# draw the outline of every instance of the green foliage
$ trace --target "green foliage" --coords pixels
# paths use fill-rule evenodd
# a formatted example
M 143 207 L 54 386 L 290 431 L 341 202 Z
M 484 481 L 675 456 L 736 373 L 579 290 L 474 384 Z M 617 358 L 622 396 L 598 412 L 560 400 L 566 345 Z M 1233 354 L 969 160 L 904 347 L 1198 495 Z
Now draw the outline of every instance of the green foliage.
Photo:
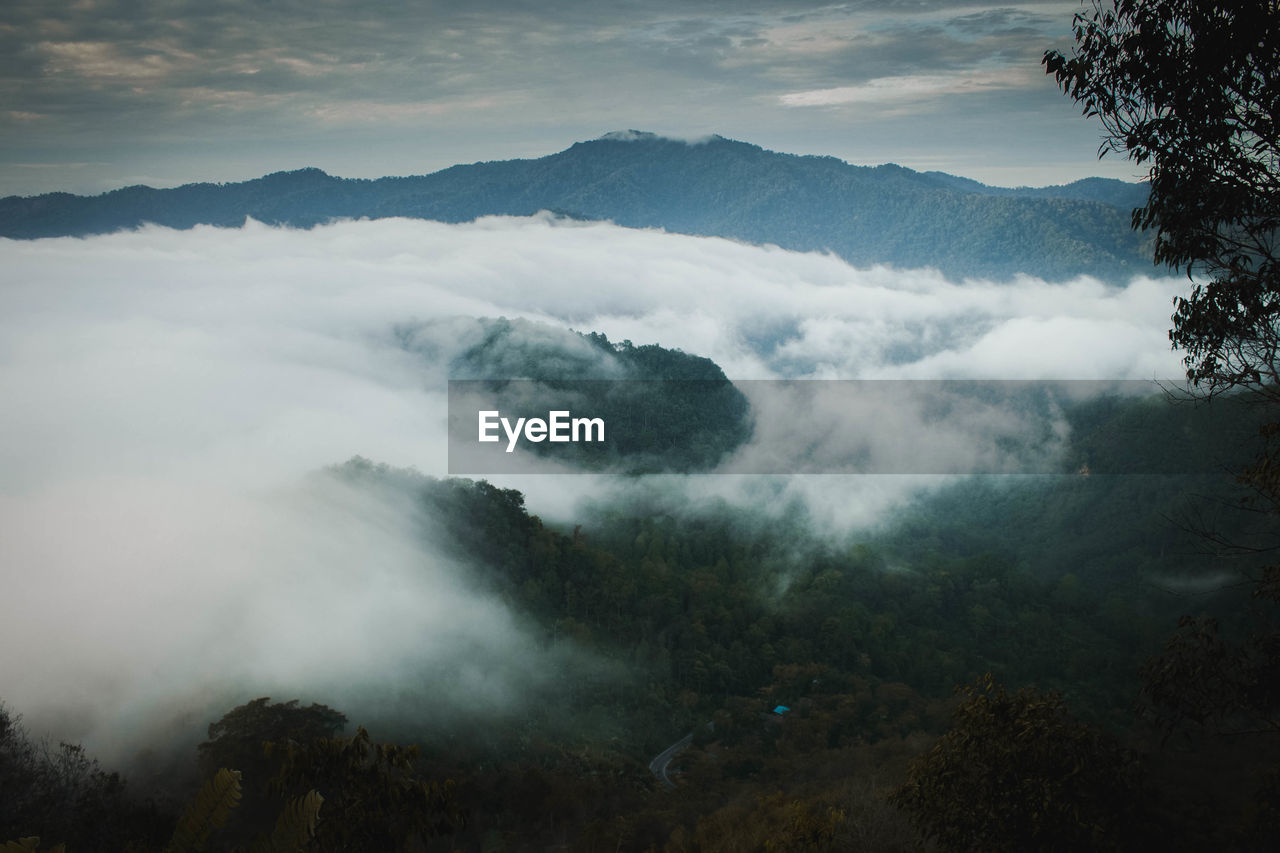
M 19 719 L 0 705 L 0 839 L 38 837 L 57 841 L 75 849 L 110 849 L 135 844 L 145 847 L 162 843 L 172 825 L 172 817 L 152 802 L 134 797 L 119 774 L 107 772 L 78 745 L 62 743 L 55 746 L 29 738 Z
M 1238 477 L 1251 491 L 1242 501 L 1244 508 L 1268 523 L 1267 538 L 1252 541 L 1219 533 L 1216 538 L 1237 556 L 1255 556 L 1242 578 L 1252 589 L 1252 605 L 1233 614 L 1224 631 L 1219 619 L 1207 615 L 1183 617 L 1162 653 L 1144 663 L 1140 713 L 1167 736 L 1175 731 L 1243 735 L 1280 736 L 1280 569 L 1266 544 L 1275 540 L 1274 524 L 1280 513 L 1280 453 L 1275 444 L 1280 425 L 1270 425 L 1261 430 L 1267 444 L 1257 461 Z M 1259 567 L 1259 555 L 1268 561 Z
M 1145 206 L 1133 213 L 1133 227 L 1156 230 L 1154 260 L 1210 276 L 1208 284 L 1197 284 L 1188 299 L 1178 298 L 1170 338 L 1186 355 L 1188 377 L 1212 392 L 1239 385 L 1259 387 L 1277 382 L 1277 328 L 1280 323 L 1280 260 L 1276 238 L 1280 223 L 1280 132 L 1276 114 L 1280 93 L 1280 8 L 1272 0 L 1208 3 L 1193 0 L 1094 0 L 1092 11 L 1075 16 L 1076 47 L 1070 57 L 1050 50 L 1043 62 L 1065 92 L 1082 105 L 1085 115 L 1099 117 L 1106 132 L 1102 150 L 1122 152 L 1139 164 L 1149 164 L 1150 195 Z
M 225 827 L 241 802 L 241 773 L 223 768 L 218 770 L 200 789 L 177 822 L 170 840 L 163 848 L 163 853 L 198 853 L 208 848 L 211 835 Z M 302 853 L 315 835 L 323 798 L 313 789 L 290 802 L 280 815 L 272 832 L 261 836 L 246 848 L 242 846 L 231 848 L 235 853 Z M 65 844 L 46 851 L 38 851 L 39 837 L 26 837 L 0 847 L 2 853 L 65 853 Z M 145 843 L 134 841 L 122 848 L 140 853 L 151 848 Z M 82 849 L 105 849 L 99 844 L 85 844 Z
M 708 469 L 751 437 L 748 401 L 712 360 L 652 344 L 636 346 L 629 340 L 614 344 L 602 333 L 579 334 L 523 321 L 479 319 L 483 337 L 450 364 L 450 379 L 474 381 L 469 390 L 486 396 L 483 408 L 497 409 L 513 422 L 520 417 L 545 417 L 550 409 L 602 419 L 608 428 L 603 442 L 525 443 L 524 450 L 578 467 L 636 473 Z
M 1280 671 L 1280 634 L 1274 626 L 1254 633 L 1243 641 L 1233 642 L 1224 636 L 1216 619 L 1186 617 L 1180 621 L 1178 632 L 1171 637 L 1162 655 L 1151 658 L 1144 666 L 1141 713 L 1168 734 L 1187 725 L 1237 733 L 1251 732 L 1280 734 L 1280 681 L 1275 677 Z
M 844 849 L 836 844 L 837 837 L 847 817 L 845 811 L 835 806 L 817 804 L 776 793 L 768 796 L 759 796 L 751 807 L 731 807 L 716 812 L 700 820 L 691 834 L 678 829 L 664 848 L 665 853 L 711 853 L 715 851 L 739 851 L 743 853 L 782 853 L 786 851 L 833 851 Z
M 1072 718 L 1059 696 L 1025 689 L 1009 695 L 989 674 L 961 691 L 962 700 L 955 712 L 951 729 L 911 767 L 908 782 L 891 795 L 892 802 L 910 812 L 930 836 L 948 851 L 1061 851 L 1125 849 L 1132 831 L 1137 789 L 1132 759 L 1111 740 Z
M 418 749 L 373 742 L 365 729 L 360 728 L 352 738 L 321 738 L 302 742 L 268 743 L 265 754 L 278 762 L 278 769 L 269 786 L 277 795 L 312 787 L 325 793 L 325 814 L 316 834 L 316 851 L 374 850 L 389 851 L 414 850 L 427 839 L 462 826 L 465 820 L 453 800 L 453 783 L 425 780 L 415 767 Z M 308 812 L 310 801 L 292 801 L 285 814 L 308 813 L 313 825 L 315 812 Z
M 210 833 L 224 826 L 241 799 L 240 772 L 223 768 L 217 771 L 199 791 L 176 826 L 172 837 L 164 853 L 195 853 L 205 850 Z
M 211 774 L 221 767 L 238 767 L 245 771 L 262 767 L 262 744 L 267 741 L 305 741 L 333 735 L 347 725 L 346 715 L 318 703 L 302 708 L 295 699 L 284 703 L 271 703 L 269 697 L 261 697 L 233 709 L 208 727 L 208 740 L 198 746 L 199 763 L 204 773 Z
M 202 776 L 212 776 L 221 767 L 236 767 L 243 778 L 243 801 L 232 817 L 223 835 L 232 843 L 244 844 L 271 832 L 271 827 L 287 804 L 267 788 L 278 764 L 265 754 L 264 743 L 301 744 L 334 735 L 345 726 L 348 718 L 342 713 L 318 702 L 305 707 L 296 700 L 273 704 L 268 697 L 261 697 L 230 710 L 207 728 L 208 739 L 197 747 L 197 765 Z M 290 796 L 301 796 L 314 785 L 290 792 Z
M 392 483 L 440 525 L 435 544 L 474 569 L 492 592 L 541 624 L 548 643 L 571 637 L 602 655 L 626 662 L 630 679 L 557 683 L 546 700 L 627 709 L 609 725 L 626 741 L 660 749 L 714 711 L 726 696 L 751 696 L 774 681 L 776 668 L 825 666 L 831 676 L 811 675 L 792 689 L 801 694 L 815 676 L 835 692 L 849 675 L 905 683 L 929 695 L 947 696 L 952 686 L 990 668 L 1014 683 L 1035 682 L 1066 690 L 1097 720 L 1127 707 L 1137 686 L 1136 668 L 1162 637 L 1160 618 L 1177 618 L 1165 595 L 1143 588 L 1141 570 L 1158 568 L 1162 549 L 1177 547 L 1164 511 L 1179 492 L 1178 484 L 1154 478 L 1062 478 L 1055 492 L 1028 478 L 939 496 L 922 514 L 900 513 L 899 524 L 865 545 L 851 546 L 816 535 L 803 512 L 757 513 L 733 506 L 686 506 L 660 495 L 634 495 L 632 504 L 585 509 L 579 531 L 562 534 L 526 513 L 520 493 L 458 479 L 440 481 L 355 461 L 340 469 L 341 475 L 367 484 Z
M 1094 0 L 1092 9 L 1075 17 L 1076 48 L 1069 57 L 1050 50 L 1043 61 L 1065 92 L 1101 121 L 1106 134 L 1101 151 L 1116 151 L 1149 168 L 1150 196 L 1131 221 L 1134 228 L 1155 229 L 1154 259 L 1186 270 L 1196 283 L 1189 297 L 1176 299 L 1170 340 L 1183 352 L 1189 380 L 1208 397 L 1243 387 L 1268 404 L 1265 416 L 1274 420 L 1280 380 L 1280 133 L 1276 114 L 1280 101 L 1280 6 L 1270 0 L 1206 3 L 1193 0 Z M 1280 631 L 1274 606 L 1280 602 L 1280 568 L 1252 561 L 1241 574 L 1250 581 L 1260 609 L 1221 622 L 1213 617 L 1184 617 L 1163 653 L 1145 664 L 1141 714 L 1166 735 L 1179 730 L 1205 738 L 1226 734 L 1255 753 L 1241 768 L 1217 769 L 1216 787 L 1230 777 L 1254 777 L 1280 730 Z M 1251 492 L 1241 503 L 1263 522 L 1262 536 L 1241 537 L 1210 530 L 1208 541 L 1227 556 L 1258 556 L 1274 550 L 1276 518 L 1280 510 L 1280 450 L 1274 443 L 1280 425 L 1262 426 L 1263 450 L 1238 478 Z M 1277 828 L 1273 777 L 1257 790 L 1260 836 L 1274 842 Z
M 308 849 L 481 849 L 564 846 L 570 849 L 730 849 L 729 838 L 782 849 L 916 849 L 905 815 L 863 789 L 899 783 L 907 762 L 945 728 L 942 701 L 952 686 L 988 669 L 1010 684 L 1034 683 L 1067 691 L 1075 714 L 1119 728 L 1137 683 L 1133 669 L 1163 631 L 1136 578 L 1153 559 L 1136 549 L 1169 481 L 1115 477 L 1113 495 L 1092 489 L 1097 477 L 1066 477 L 1048 491 L 1031 479 L 967 491 L 917 517 L 903 512 L 904 528 L 861 543 L 820 535 L 801 507 L 776 502 L 765 513 L 638 488 L 624 502 L 585 508 L 578 527 L 561 531 L 528 514 L 521 492 L 459 479 L 438 480 L 356 459 L 332 472 L 354 487 L 384 490 L 431 524 L 433 552 L 472 573 L 467 580 L 512 608 L 532 642 L 556 652 L 571 644 L 577 662 L 607 660 L 609 667 L 570 666 L 510 717 L 424 714 L 411 734 L 424 753 L 373 742 L 362 728 L 352 739 L 333 736 L 346 718 L 334 709 L 259 699 L 235 709 L 212 726 L 199 757 L 240 756 L 243 801 L 208 847 L 244 850 L 277 832 L 284 848 L 315 827 Z M 1067 715 L 1063 701 L 1036 693 L 1030 701 L 992 689 L 967 722 L 995 739 L 969 748 L 985 762 L 979 777 L 949 776 L 966 796 L 1002 797 L 1011 815 L 1037 794 L 1052 804 L 1011 827 L 1034 849 L 1051 827 L 1083 846 L 1117 843 L 1111 816 L 1090 791 L 1121 801 L 1127 783 L 1105 773 L 1115 747 Z M 700 734 L 673 766 L 677 792 L 659 791 L 645 765 L 656 752 L 695 728 Z M 40 824 L 22 824 L 5 835 L 71 839 Z M 1020 738 L 991 720 L 1028 719 Z M 1082 755 L 1079 773 L 1050 761 Z M 1096 419 L 1125 424 L 1125 413 L 1106 409 Z M 1143 409 L 1134 416 L 1148 429 L 1161 422 Z
M 61 844 L 45 850 L 40 850 L 39 845 L 40 837 L 30 836 L 13 841 L 7 842 L 0 849 L 0 853 L 65 853 L 65 845 Z
M 317 792 L 312 790 L 301 796 L 294 798 L 286 804 L 270 834 L 262 836 L 249 847 L 248 853 L 298 853 L 306 848 L 308 844 L 315 835 L 320 816 L 319 811 L 325 799 Z

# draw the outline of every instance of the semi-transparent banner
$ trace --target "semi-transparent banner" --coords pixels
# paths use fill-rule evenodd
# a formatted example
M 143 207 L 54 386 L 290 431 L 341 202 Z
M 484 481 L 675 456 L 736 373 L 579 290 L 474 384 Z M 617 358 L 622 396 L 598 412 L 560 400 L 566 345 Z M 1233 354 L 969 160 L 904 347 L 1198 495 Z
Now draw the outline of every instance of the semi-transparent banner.
M 1137 381 L 875 380 L 521 380 L 450 380 L 448 398 L 449 472 L 467 475 L 546 473 L 896 474 L 1144 474 L 1219 473 L 1237 469 L 1250 460 L 1266 410 L 1241 397 L 1215 399 L 1211 404 L 1191 399 L 1172 382 Z

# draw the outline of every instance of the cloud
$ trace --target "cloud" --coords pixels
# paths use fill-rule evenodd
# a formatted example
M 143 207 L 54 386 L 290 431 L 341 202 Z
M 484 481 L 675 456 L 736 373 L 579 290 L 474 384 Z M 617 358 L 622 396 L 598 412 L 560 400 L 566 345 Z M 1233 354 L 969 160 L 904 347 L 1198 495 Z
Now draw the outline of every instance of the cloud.
M 173 72 L 174 66 L 171 57 L 160 51 L 150 52 L 135 56 L 127 56 L 121 53 L 117 46 L 106 42 L 68 42 L 43 42 L 37 47 L 46 55 L 45 72 L 50 75 L 71 74 L 89 81 L 100 82 L 111 80 L 122 80 L 132 84 L 138 81 L 161 78 Z
M 376 122 L 383 123 L 410 122 L 426 117 L 450 116 L 460 112 L 484 110 L 495 106 L 499 99 L 494 97 L 475 98 L 447 102 L 428 102 L 388 103 L 373 101 L 348 101 L 317 106 L 310 111 L 310 115 L 326 123 L 347 123 Z
M 1041 14 L 1034 14 L 1021 9 L 1011 8 L 991 8 L 953 18 L 947 22 L 947 26 L 968 34 L 979 36 L 1037 34 L 1054 25 L 1053 19 Z
M 851 104 L 897 104 L 907 101 L 918 101 L 1004 89 L 1017 88 L 1026 84 L 1028 75 L 1006 71 L 986 72 L 975 71 L 951 75 L 912 75 L 876 78 L 858 85 L 791 93 L 779 96 L 779 102 L 788 107 L 806 107 Z
M 343 222 L 303 231 L 248 224 L 242 229 L 144 230 L 83 239 L 0 241 L 0 396 L 8 402 L 0 428 L 0 647 L 24 650 L 0 660 L 6 703 L 110 754 L 127 754 L 143 724 L 161 714 L 221 712 L 232 693 L 327 701 L 355 716 L 377 702 L 375 679 L 402 673 L 429 692 L 448 681 L 450 700 L 470 707 L 509 708 L 560 672 L 568 650 L 538 649 L 513 613 L 468 585 L 466 572 L 419 539 L 402 504 L 310 478 L 316 470 L 358 455 L 436 475 L 445 472 L 445 394 L 450 362 L 485 336 L 484 318 L 518 318 L 511 359 L 563 339 L 568 328 L 684 350 L 716 360 L 731 378 L 1152 378 L 1180 373 L 1165 336 L 1171 295 L 1186 288 L 1183 281 L 1139 279 L 1120 289 L 1088 279 L 1053 285 L 1029 276 L 1009 282 L 949 281 L 933 271 L 853 268 L 831 256 L 541 217 L 484 219 L 461 225 L 402 220 Z M 724 477 L 672 478 L 690 500 L 721 499 L 774 510 L 799 501 L 832 527 L 865 523 L 921 485 L 919 481 Z M 570 518 L 583 495 L 607 496 L 619 485 L 595 476 L 500 480 L 528 491 L 531 509 L 551 518 Z
M 40 3 L 16 0 L 0 8 L 0 86 L 8 95 L 0 120 L 0 194 L 95 190 L 123 185 L 126 175 L 155 174 L 167 185 L 194 180 L 239 180 L 311 164 L 355 178 L 425 172 L 462 162 L 547 154 L 612 127 L 647 127 L 686 137 L 715 132 L 787 151 L 828 154 L 859 162 L 903 161 L 905 142 L 930 149 L 918 155 L 963 162 L 959 149 L 981 150 L 984 163 L 995 148 L 1012 157 L 1033 138 L 1063 139 L 1059 127 L 1046 127 L 1045 108 L 1051 104 L 1077 145 L 1075 175 L 1094 172 L 1095 132 L 1051 85 L 983 88 L 983 140 L 949 132 L 941 154 L 936 132 L 905 111 L 878 110 L 883 127 L 852 129 L 828 110 L 795 111 L 778 98 L 888 97 L 878 89 L 902 90 L 902 80 L 1028 69 L 1038 73 L 1040 51 L 1070 34 L 1071 4 L 1042 4 L 1044 15 L 961 3 L 857 3 L 822 6 L 804 2 L 599 4 L 573 0 L 535 4 L 497 0 L 472 3 L 390 4 L 270 2 L 239 0 L 180 5 L 157 2 Z M 62 161 L 101 163 L 61 181 L 7 164 Z M 953 111 L 942 120 L 964 123 Z
M 331 704 L 366 722 L 393 715 L 384 702 L 417 702 L 442 723 L 462 712 L 469 718 L 501 717 L 537 695 L 561 664 L 584 660 L 567 648 L 542 649 L 504 606 L 469 587 L 465 572 L 422 544 L 409 506 L 317 476 L 265 491 L 123 472 L 47 485 L 0 497 L 0 558 L 7 590 L 0 638 L 10 653 L 0 666 L 6 704 L 61 737 L 85 741 L 107 761 L 129 761 L 138 748 L 158 746 L 153 730 L 186 719 L 185 741 L 232 706 L 253 696 L 302 697 Z

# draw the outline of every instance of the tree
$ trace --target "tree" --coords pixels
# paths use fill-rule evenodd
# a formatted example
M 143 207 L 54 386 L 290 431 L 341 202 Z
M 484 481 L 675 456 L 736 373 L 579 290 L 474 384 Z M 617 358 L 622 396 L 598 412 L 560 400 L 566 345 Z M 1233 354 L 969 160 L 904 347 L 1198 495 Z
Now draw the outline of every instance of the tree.
M 322 704 L 314 703 L 308 707 L 299 707 L 298 700 L 272 704 L 269 697 L 261 697 L 233 709 L 208 727 L 208 740 L 197 747 L 202 772 L 208 777 L 224 766 L 243 770 L 264 767 L 263 742 L 306 742 L 335 735 L 347 725 L 347 716 Z
M 1010 695 L 988 674 L 972 685 L 958 689 L 964 698 L 955 711 L 951 729 L 910 766 L 908 781 L 890 796 L 890 801 L 913 815 L 925 833 L 935 839 L 943 850 L 1026 851 L 1127 849 L 1136 830 L 1136 766 L 1130 756 L 1106 736 L 1072 718 L 1059 695 L 1026 688 Z
M 1185 270 L 1195 283 L 1187 298 L 1176 298 L 1170 340 L 1183 353 L 1189 382 L 1206 396 L 1237 388 L 1252 389 L 1273 406 L 1280 402 L 1280 133 L 1280 6 L 1273 0 L 1208 3 L 1193 0 L 1092 0 L 1092 11 L 1075 16 L 1076 47 L 1071 56 L 1047 51 L 1043 63 L 1065 92 L 1083 106 L 1084 115 L 1100 118 L 1106 133 L 1099 154 L 1114 150 L 1149 168 L 1150 193 L 1146 206 L 1133 212 L 1133 227 L 1156 230 L 1155 261 Z M 1245 639 L 1227 641 L 1214 619 L 1184 619 L 1164 654 L 1144 667 L 1143 713 L 1169 731 L 1186 724 L 1232 734 L 1280 732 L 1280 624 L 1273 607 L 1280 603 L 1280 565 L 1262 568 L 1254 578 L 1254 598 L 1273 608 Z M 1242 503 L 1274 520 L 1280 513 L 1280 423 L 1263 428 L 1264 447 L 1257 461 L 1238 478 L 1253 494 Z M 1274 774 L 1259 789 L 1258 836 L 1272 838 L 1280 825 L 1280 774 Z
M 49 847 L 64 843 L 72 850 L 123 849 L 132 845 L 144 850 L 163 841 L 173 823 L 168 814 L 153 802 L 134 797 L 119 774 L 107 772 L 78 745 L 61 743 L 55 748 L 49 743 L 31 739 L 19 719 L 0 704 L 0 850 L 7 850 L 5 839 L 43 838 Z
M 1209 396 L 1233 388 L 1251 388 L 1272 404 L 1280 403 L 1280 126 L 1280 5 L 1272 0 L 1207 3 L 1196 0 L 1093 0 L 1092 11 L 1075 16 L 1076 48 L 1070 57 L 1048 50 L 1043 63 L 1066 93 L 1082 105 L 1085 115 L 1100 118 L 1106 133 L 1099 153 L 1122 152 L 1139 164 L 1149 163 L 1150 194 L 1146 207 L 1133 211 L 1134 228 L 1156 228 L 1155 260 L 1209 278 L 1194 285 L 1190 297 L 1176 299 L 1170 341 L 1184 352 L 1188 379 Z M 1251 492 L 1243 506 L 1274 518 L 1280 514 L 1280 423 L 1262 429 L 1263 451 L 1239 479 Z M 1219 639 L 1211 621 L 1183 623 L 1184 639 L 1171 645 L 1167 661 L 1148 668 L 1160 677 L 1151 692 L 1158 700 L 1176 707 L 1174 677 L 1203 670 L 1184 662 L 1197 659 L 1190 651 L 1226 648 Z M 1260 659 L 1272 674 L 1279 658 L 1280 635 L 1271 630 L 1252 638 L 1253 649 L 1229 650 L 1252 671 Z M 1257 571 L 1255 598 L 1280 604 L 1280 567 L 1272 565 Z M 1268 694 L 1252 710 L 1280 731 L 1280 700 Z M 1239 685 L 1231 691 L 1212 691 L 1214 696 L 1258 697 L 1258 691 Z M 1274 548 L 1231 546 L 1236 553 Z M 1214 717 L 1200 708 L 1192 716 Z
M 269 783 L 278 771 L 279 761 L 267 755 L 267 743 L 304 745 L 332 737 L 346 726 L 347 717 L 339 711 L 318 703 L 302 708 L 296 700 L 272 704 L 269 697 L 262 697 L 234 708 L 208 727 L 208 740 L 198 746 L 198 766 L 203 777 L 211 778 L 222 768 L 232 769 L 243 775 L 243 801 L 231 817 L 224 837 L 245 843 L 270 827 L 284 804 L 269 789 Z M 298 795 L 305 793 L 304 789 L 292 793 Z
M 1149 167 L 1150 194 L 1146 206 L 1133 212 L 1133 227 L 1156 232 L 1154 260 L 1200 278 L 1188 298 L 1176 298 L 1170 341 L 1185 353 L 1188 380 L 1209 394 L 1235 387 L 1275 387 L 1280 377 L 1280 245 L 1280 135 L 1275 116 L 1280 104 L 1280 7 L 1272 0 L 1237 0 L 1228 4 L 1194 0 L 1092 0 L 1092 11 L 1075 15 L 1076 48 L 1070 56 L 1048 50 L 1042 62 L 1064 91 L 1083 106 L 1084 115 L 1101 119 L 1105 134 L 1099 156 L 1113 150 Z
M 423 839 L 462 827 L 463 817 L 454 803 L 453 783 L 427 780 L 416 767 L 418 749 L 374 742 L 363 727 L 350 739 L 335 736 L 348 722 L 344 714 L 320 703 L 301 708 L 297 700 L 274 704 L 265 696 L 235 708 L 209 727 L 209 740 L 198 747 L 203 768 L 220 761 L 236 769 L 236 798 L 244 797 L 228 820 L 221 838 L 245 844 L 270 832 L 273 825 L 286 836 L 297 827 L 317 825 L 312 850 L 387 850 L 414 849 Z M 321 799 L 324 804 L 316 825 L 315 814 Z
M 419 850 L 426 840 L 461 828 L 466 821 L 455 800 L 453 780 L 435 781 L 425 778 L 417 768 L 418 748 L 373 742 L 363 727 L 351 738 L 324 737 L 303 742 L 293 741 L 265 745 L 268 756 L 279 760 L 279 769 L 269 785 L 278 795 L 295 798 L 309 790 L 321 791 L 325 803 L 313 849 L 325 853 L 329 851 L 372 850 L 384 851 Z

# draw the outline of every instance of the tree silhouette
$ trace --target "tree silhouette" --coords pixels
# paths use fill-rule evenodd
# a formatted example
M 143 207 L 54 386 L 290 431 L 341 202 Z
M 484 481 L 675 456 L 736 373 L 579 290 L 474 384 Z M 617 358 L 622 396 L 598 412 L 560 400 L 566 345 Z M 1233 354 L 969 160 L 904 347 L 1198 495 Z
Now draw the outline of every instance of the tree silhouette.
M 1063 851 L 1124 849 L 1132 831 L 1137 787 L 1136 764 L 1110 738 L 1075 720 L 1067 711 L 1060 695 L 1025 688 L 1011 695 L 988 674 L 972 685 L 960 688 L 963 699 L 954 714 L 951 729 L 911 766 L 908 781 L 889 797 L 893 803 L 913 814 L 922 829 L 948 851 Z
M 1274 114 L 1280 103 L 1280 7 L 1272 0 L 1207 3 L 1195 0 L 1093 0 L 1093 11 L 1075 15 L 1076 48 L 1070 56 L 1049 50 L 1042 61 L 1064 91 L 1083 106 L 1084 115 L 1099 118 L 1106 133 L 1099 153 L 1116 151 L 1149 168 L 1150 193 L 1146 206 L 1133 212 L 1133 227 L 1156 230 L 1155 261 L 1208 277 L 1208 282 L 1196 284 L 1188 298 L 1177 298 L 1170 339 L 1185 354 L 1188 378 L 1210 393 L 1238 386 L 1263 387 L 1277 382 L 1280 309 L 1280 263 L 1277 258 L 1277 229 L 1280 224 L 1280 135 Z

